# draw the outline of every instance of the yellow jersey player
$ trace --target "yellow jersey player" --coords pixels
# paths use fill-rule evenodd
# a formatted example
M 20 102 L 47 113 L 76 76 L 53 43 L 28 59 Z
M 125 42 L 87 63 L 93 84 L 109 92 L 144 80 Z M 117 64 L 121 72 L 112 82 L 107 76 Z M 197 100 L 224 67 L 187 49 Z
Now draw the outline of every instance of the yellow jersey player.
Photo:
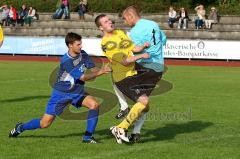
M 119 125 L 111 127 L 110 129 L 113 135 L 115 136 L 117 143 L 122 143 L 122 141 L 129 142 L 126 131 L 133 122 L 140 117 L 145 110 L 148 110 L 148 96 L 149 94 L 146 89 L 140 89 L 137 87 L 141 85 L 141 78 L 143 77 L 138 75 L 135 69 L 135 61 L 141 59 L 145 59 L 149 58 L 149 54 L 145 53 L 140 54 L 134 56 L 132 52 L 139 52 L 143 50 L 150 45 L 146 42 L 140 46 L 135 46 L 124 32 L 120 30 L 115 30 L 114 26 L 111 20 L 106 16 L 106 15 L 102 14 L 95 18 L 95 22 L 97 26 L 104 34 L 101 45 L 102 45 L 102 49 L 105 55 L 111 62 L 113 82 L 117 89 L 122 93 L 128 97 L 136 103 L 133 106 L 127 116 Z

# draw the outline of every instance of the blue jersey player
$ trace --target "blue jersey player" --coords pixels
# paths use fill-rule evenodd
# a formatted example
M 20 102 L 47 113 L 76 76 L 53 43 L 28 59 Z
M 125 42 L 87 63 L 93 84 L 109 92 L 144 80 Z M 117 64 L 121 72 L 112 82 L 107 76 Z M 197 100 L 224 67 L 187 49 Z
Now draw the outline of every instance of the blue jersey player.
M 53 91 L 48 103 L 46 109 L 45 113 L 42 118 L 34 119 L 28 122 L 24 123 L 20 123 L 16 124 L 15 128 L 10 132 L 9 137 L 16 137 L 23 132 L 27 130 L 41 129 L 46 128 L 50 126 L 54 120 L 56 116 L 60 115 L 67 106 L 69 104 L 70 104 L 77 108 L 84 106 L 89 109 L 87 120 L 87 126 L 85 134 L 83 137 L 83 143 L 97 143 L 97 141 L 93 138 L 93 134 L 96 127 L 98 121 L 99 105 L 95 98 L 86 93 L 84 89 L 84 82 L 95 78 L 98 76 L 108 73 L 111 71 L 109 67 L 104 67 L 100 69 L 96 68 L 94 63 L 91 60 L 88 55 L 85 51 L 81 50 L 82 46 L 81 36 L 75 33 L 68 33 L 65 39 L 66 44 L 68 48 L 68 52 L 62 57 L 58 74 L 58 77 L 54 85 Z M 85 73 L 86 68 L 92 71 L 89 73 Z

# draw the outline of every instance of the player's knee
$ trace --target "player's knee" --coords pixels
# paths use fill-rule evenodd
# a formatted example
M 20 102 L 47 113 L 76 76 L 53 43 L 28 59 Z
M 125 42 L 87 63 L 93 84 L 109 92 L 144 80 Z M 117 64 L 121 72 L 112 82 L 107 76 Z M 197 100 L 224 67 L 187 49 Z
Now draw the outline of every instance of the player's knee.
M 148 105 L 149 99 L 146 95 L 143 95 L 138 98 L 138 102 L 139 102 L 146 106 Z
M 99 109 L 99 103 L 95 101 L 91 102 L 89 105 L 89 109 L 95 109 L 93 110 Z
M 50 120 L 41 120 L 40 125 L 42 129 L 47 128 L 52 124 L 52 121 Z

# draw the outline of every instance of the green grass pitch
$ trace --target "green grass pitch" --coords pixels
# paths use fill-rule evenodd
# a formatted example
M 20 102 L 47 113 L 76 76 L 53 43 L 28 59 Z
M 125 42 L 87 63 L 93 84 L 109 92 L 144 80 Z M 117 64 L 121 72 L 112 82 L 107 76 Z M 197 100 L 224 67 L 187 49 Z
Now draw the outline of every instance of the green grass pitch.
M 0 108 L 0 159 L 17 158 L 35 158 L 44 159 L 50 158 L 54 159 L 101 158 L 145 158 L 168 159 L 240 159 L 240 97 L 240 67 L 210 67 L 188 66 L 168 66 L 168 71 L 164 76 L 164 80 L 172 84 L 173 88 L 163 93 L 157 94 L 150 98 L 150 103 L 151 109 L 142 131 L 142 142 L 132 145 L 125 144 L 118 145 L 108 131 L 109 127 L 119 123 L 114 117 L 118 111 L 119 105 L 113 105 L 111 110 L 100 116 L 98 125 L 96 130 L 95 137 L 104 143 L 96 145 L 89 145 L 81 143 L 81 139 L 84 131 L 86 121 L 75 118 L 66 119 L 58 117 L 50 128 L 42 130 L 30 131 L 26 131 L 17 138 L 8 138 L 9 130 L 13 128 L 18 121 L 25 122 L 33 118 L 41 117 L 45 110 L 45 106 L 51 93 L 51 88 L 49 84 L 49 76 L 59 63 L 53 62 L 14 62 L 0 61 Z M 97 90 L 102 89 L 106 92 L 113 93 L 109 75 L 105 75 L 92 82 L 87 83 L 87 86 Z M 70 107 L 70 110 L 75 117 L 83 110 L 76 110 Z M 109 96 L 105 96 L 103 99 L 98 98 L 100 102 L 106 100 L 115 100 Z

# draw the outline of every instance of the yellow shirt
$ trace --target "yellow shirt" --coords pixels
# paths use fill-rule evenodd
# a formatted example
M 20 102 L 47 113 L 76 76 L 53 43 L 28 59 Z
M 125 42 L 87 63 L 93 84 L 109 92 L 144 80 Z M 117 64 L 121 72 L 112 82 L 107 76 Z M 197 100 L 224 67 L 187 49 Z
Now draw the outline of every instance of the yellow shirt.
M 134 45 L 130 39 L 123 31 L 119 30 L 114 30 L 112 35 L 110 36 L 104 36 L 101 43 L 102 49 L 104 53 L 105 56 L 111 61 L 112 73 L 113 81 L 116 82 L 120 81 L 129 76 L 133 76 L 133 75 L 137 74 L 134 63 L 131 64 L 127 66 L 122 65 L 121 63 L 124 58 L 133 56 L 133 54 L 131 50 L 134 48 Z
M 0 25 L 0 42 L 2 42 L 4 38 L 3 31 Z

